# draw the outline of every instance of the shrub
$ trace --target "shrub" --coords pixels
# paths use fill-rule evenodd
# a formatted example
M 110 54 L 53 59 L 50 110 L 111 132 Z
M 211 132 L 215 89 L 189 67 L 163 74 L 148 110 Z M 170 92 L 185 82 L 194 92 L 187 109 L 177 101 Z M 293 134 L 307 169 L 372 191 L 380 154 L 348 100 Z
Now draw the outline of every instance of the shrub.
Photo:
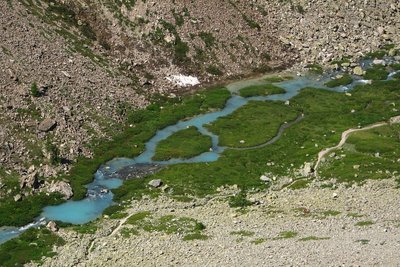
M 209 65 L 206 69 L 207 72 L 213 75 L 217 76 L 221 76 L 223 73 L 217 66 L 213 65 Z
M 39 97 L 40 96 L 40 92 L 36 83 L 35 81 L 31 86 L 31 95 L 35 97 Z
M 252 202 L 248 200 L 247 200 L 245 191 L 244 193 L 242 190 L 240 193 L 236 195 L 229 198 L 229 206 L 232 207 L 246 207 L 252 205 Z

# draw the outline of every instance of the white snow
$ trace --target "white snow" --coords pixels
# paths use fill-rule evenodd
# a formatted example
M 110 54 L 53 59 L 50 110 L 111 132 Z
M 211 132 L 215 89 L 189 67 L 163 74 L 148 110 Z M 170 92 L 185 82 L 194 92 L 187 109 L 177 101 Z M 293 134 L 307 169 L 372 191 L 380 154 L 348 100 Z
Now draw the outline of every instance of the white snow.
M 180 86 L 193 86 L 199 84 L 201 84 L 200 83 L 197 77 L 191 76 L 187 76 L 180 74 L 178 75 L 172 75 L 168 77 L 166 77 L 167 80 L 176 84 Z

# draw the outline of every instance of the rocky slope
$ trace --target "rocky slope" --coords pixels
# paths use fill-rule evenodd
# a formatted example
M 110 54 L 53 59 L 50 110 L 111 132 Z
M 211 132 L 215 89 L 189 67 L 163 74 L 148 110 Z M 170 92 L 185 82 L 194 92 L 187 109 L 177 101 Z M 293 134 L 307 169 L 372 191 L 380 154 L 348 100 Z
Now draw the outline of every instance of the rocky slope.
M 189 203 L 175 202 L 167 197 L 156 200 L 144 200 L 131 202 L 129 211 L 132 215 L 140 211 L 148 211 L 157 216 L 165 215 L 184 216 L 196 219 L 204 224 L 207 228 L 202 232 L 208 236 L 207 240 L 182 241 L 182 235 L 157 232 L 141 232 L 128 238 L 123 235 L 123 229 L 130 226 L 124 225 L 114 234 L 113 230 L 120 224 L 118 220 L 103 219 L 99 222 L 100 228 L 95 235 L 82 235 L 70 230 L 60 230 L 60 234 L 68 241 L 67 245 L 56 250 L 60 255 L 45 261 L 43 266 L 172 266 L 241 266 L 245 265 L 253 266 L 397 266 L 399 259 L 399 228 L 400 216 L 395 212 L 399 207 L 399 195 L 393 180 L 371 181 L 362 186 L 328 188 L 320 189 L 321 183 L 317 182 L 307 189 L 292 191 L 263 192 L 250 196 L 257 204 L 244 211 L 230 208 L 224 198 L 235 192 L 233 188 L 221 189 L 221 195 L 209 200 L 199 200 Z
M 187 90 L 167 80 L 168 76 L 181 74 L 197 76 L 202 84 L 250 73 L 267 71 L 275 67 L 284 67 L 297 63 L 328 62 L 346 55 L 361 55 L 378 48 L 380 44 L 399 43 L 400 5 L 398 1 L 272 1 L 219 1 L 217 7 L 214 1 L 149 1 L 43 0 L 39 1 L 9 0 L 0 2 L 0 63 L 2 67 L 0 73 L 0 159 L 3 177 L 14 171 L 17 177 L 27 175 L 29 167 L 42 177 L 54 177 L 70 168 L 68 163 L 80 156 L 90 157 L 93 153 L 90 144 L 98 139 L 108 138 L 123 125 L 127 110 L 146 106 L 155 94 L 181 93 Z

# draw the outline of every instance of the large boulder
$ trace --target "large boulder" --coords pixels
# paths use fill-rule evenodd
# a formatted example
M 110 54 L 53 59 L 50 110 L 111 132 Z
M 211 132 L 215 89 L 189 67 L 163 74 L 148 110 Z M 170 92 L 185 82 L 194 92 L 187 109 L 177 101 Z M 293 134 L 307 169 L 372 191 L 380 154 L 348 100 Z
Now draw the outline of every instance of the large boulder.
M 46 226 L 46 228 L 53 232 L 57 232 L 58 230 L 58 226 L 57 226 L 56 222 L 52 221 L 49 221 Z
M 314 169 L 311 163 L 309 162 L 305 162 L 303 167 L 300 171 L 300 174 L 305 177 L 311 176 L 314 172 Z
M 47 132 L 52 130 L 56 127 L 57 123 L 55 120 L 48 118 L 39 123 L 38 130 L 42 132 Z
M 159 179 L 154 179 L 156 180 L 151 180 L 148 184 L 152 187 L 157 188 L 161 186 L 163 184 L 161 180 Z
M 38 179 L 38 174 L 35 170 L 34 172 L 22 177 L 21 176 L 20 184 L 20 188 L 22 189 L 26 187 L 26 188 L 37 189 L 40 187 L 40 183 Z
M 48 188 L 47 192 L 48 191 L 50 193 L 57 193 L 55 192 L 61 193 L 64 197 L 65 201 L 66 200 L 70 199 L 73 195 L 73 191 L 69 183 L 63 181 L 59 181 L 57 182 L 52 182 Z

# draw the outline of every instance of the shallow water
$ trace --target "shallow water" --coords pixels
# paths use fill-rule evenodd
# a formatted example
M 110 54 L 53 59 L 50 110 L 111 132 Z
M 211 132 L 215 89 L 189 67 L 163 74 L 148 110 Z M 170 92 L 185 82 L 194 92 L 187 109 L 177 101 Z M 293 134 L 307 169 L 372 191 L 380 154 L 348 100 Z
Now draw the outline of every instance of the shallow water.
M 232 95 L 222 110 L 197 116 L 189 120 L 182 121 L 158 131 L 145 145 L 145 151 L 134 159 L 118 158 L 112 160 L 106 163 L 99 168 L 94 176 L 93 182 L 87 185 L 88 193 L 85 199 L 78 201 L 68 201 L 60 205 L 45 207 L 40 217 L 33 223 L 25 227 L 19 228 L 4 228 L 0 229 L 0 243 L 4 242 L 18 235 L 30 227 L 36 227 L 50 220 L 56 220 L 68 223 L 79 224 L 83 224 L 91 221 L 101 216 L 102 212 L 113 203 L 113 194 L 108 190 L 117 188 L 123 184 L 123 180 L 118 177 L 117 172 L 125 167 L 137 164 L 155 163 L 163 165 L 168 165 L 182 163 L 209 162 L 216 161 L 225 148 L 220 146 L 218 137 L 204 128 L 204 125 L 213 122 L 219 118 L 229 115 L 250 101 L 261 101 L 274 100 L 286 101 L 297 95 L 302 88 L 309 87 L 313 87 L 340 92 L 344 92 L 366 81 L 356 80 L 350 86 L 342 86 L 335 88 L 327 88 L 323 85 L 329 78 L 329 76 L 322 77 L 306 76 L 301 76 L 294 79 L 274 84 L 285 89 L 287 93 L 267 96 L 261 96 L 246 98 L 241 97 L 237 95 L 238 91 L 245 86 L 266 84 L 262 78 L 245 80 L 233 83 L 226 86 Z M 210 151 L 189 159 L 173 159 L 161 162 L 152 160 L 156 148 L 160 141 L 166 139 L 173 134 L 190 126 L 194 126 L 203 134 L 212 137 L 212 149 Z

